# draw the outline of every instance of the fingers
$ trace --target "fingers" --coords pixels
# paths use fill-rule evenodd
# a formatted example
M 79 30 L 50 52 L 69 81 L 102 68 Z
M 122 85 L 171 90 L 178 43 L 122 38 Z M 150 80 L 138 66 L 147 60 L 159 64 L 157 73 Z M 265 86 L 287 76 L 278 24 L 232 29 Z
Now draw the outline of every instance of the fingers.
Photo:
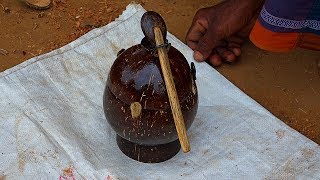
M 224 62 L 232 63 L 236 61 L 237 59 L 241 54 L 241 50 L 240 45 L 236 44 L 235 44 L 231 46 L 230 45 L 226 46 L 219 46 L 213 49 L 211 53 L 207 59 L 205 60 L 214 67 L 219 66 Z M 196 52 L 195 51 L 194 56 L 197 56 Z
M 236 59 L 236 55 L 231 51 L 226 48 L 222 47 L 218 47 L 217 49 L 216 47 L 216 50 L 218 54 L 221 57 L 228 62 L 230 62 L 230 63 L 235 61 Z
M 207 60 L 211 65 L 216 66 L 221 65 L 223 61 L 229 62 L 231 63 L 235 61 L 237 57 L 241 55 L 241 46 L 244 42 L 244 38 L 237 34 L 226 37 L 228 38 L 219 37 L 219 33 L 213 33 L 217 31 L 215 31 L 208 29 L 208 23 L 206 19 L 202 18 L 198 18 L 194 20 L 194 21 L 186 36 L 186 42 L 189 47 L 194 50 L 194 59 L 198 61 L 203 61 Z
M 229 42 L 227 48 L 229 51 L 234 52 L 232 53 L 236 56 L 240 56 L 241 54 L 241 45 L 240 45 L 236 43 Z
M 219 37 L 218 39 L 214 38 L 216 34 L 213 32 L 216 32 L 209 29 L 208 31 L 208 21 L 204 18 L 200 18 L 196 20 L 195 20 L 192 25 L 187 34 L 186 38 L 186 42 L 189 47 L 195 51 L 194 54 L 194 59 L 198 61 L 203 61 L 207 59 L 211 53 L 214 47 L 215 47 L 220 43 L 219 41 Z
M 228 42 L 228 44 L 231 46 L 239 46 L 239 47 L 243 44 L 244 40 L 244 38 L 237 35 L 234 35 L 230 36 L 224 39 Z
M 206 20 L 202 19 L 199 19 L 194 22 L 188 32 L 186 38 L 186 42 L 189 47 L 194 50 L 196 48 L 199 41 L 207 31 L 207 27 L 208 27 Z
M 241 37 L 236 35 L 232 35 L 234 36 L 231 36 L 227 38 L 226 39 L 227 43 L 228 41 L 228 50 L 232 52 L 236 56 L 240 56 L 241 54 L 241 45 L 243 44 L 244 40 L 245 39 Z
M 228 48 L 229 50 L 233 52 L 236 57 L 237 55 L 237 57 L 241 55 L 241 49 L 239 48 Z
M 223 38 L 220 38 L 213 33 L 213 31 L 208 30 L 207 33 L 202 36 L 197 45 L 195 48 L 195 51 L 194 56 L 195 60 L 199 61 L 203 61 L 209 57 L 213 49 L 218 46 L 220 42 L 218 41 Z
M 237 45 L 236 47 L 232 47 L 228 46 L 229 47 L 224 46 L 220 46 L 214 49 L 208 58 L 207 61 L 209 64 L 215 67 L 219 66 L 224 62 L 232 63 L 236 61 L 237 57 L 241 55 L 241 51 L 240 46 Z
M 195 50 L 196 46 L 197 46 L 197 42 L 191 41 L 187 41 L 187 45 L 193 50 Z
M 207 61 L 209 64 L 215 67 L 220 66 L 222 63 L 222 58 L 214 51 L 213 51 Z

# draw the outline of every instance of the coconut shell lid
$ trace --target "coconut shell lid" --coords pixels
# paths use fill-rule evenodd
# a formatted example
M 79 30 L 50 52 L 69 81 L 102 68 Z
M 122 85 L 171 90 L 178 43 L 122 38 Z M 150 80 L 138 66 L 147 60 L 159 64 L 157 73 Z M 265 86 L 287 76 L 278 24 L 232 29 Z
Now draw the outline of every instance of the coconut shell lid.
M 134 102 L 140 102 L 143 109 L 157 110 L 161 109 L 165 110 L 170 108 L 169 101 L 160 65 L 159 58 L 155 56 L 146 47 L 140 44 L 127 49 L 118 56 L 111 68 L 108 79 L 107 86 L 116 97 L 121 101 L 129 105 Z M 179 51 L 173 47 L 170 47 L 168 54 L 172 73 L 182 110 L 186 109 L 193 106 L 197 97 L 196 89 L 193 77 L 188 63 L 184 56 Z

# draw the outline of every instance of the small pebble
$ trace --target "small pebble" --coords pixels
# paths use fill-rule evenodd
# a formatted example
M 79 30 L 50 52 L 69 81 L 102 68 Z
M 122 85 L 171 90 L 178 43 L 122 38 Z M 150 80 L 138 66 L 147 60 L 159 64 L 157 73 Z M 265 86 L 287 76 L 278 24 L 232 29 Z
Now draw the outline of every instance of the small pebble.
M 93 19 L 91 19 L 87 18 L 89 19 L 84 19 L 82 23 L 81 21 L 80 27 L 94 27 L 95 25 L 95 23 Z
M 42 12 L 38 14 L 38 18 L 40 18 L 44 17 L 44 12 Z
M 26 54 L 26 52 L 18 49 L 13 51 L 15 52 L 13 53 L 23 55 L 25 56 Z
M 107 7 L 106 13 L 107 13 L 113 12 L 113 9 L 109 7 L 108 9 Z
M 7 7 L 5 7 L 4 10 L 5 13 L 8 14 L 12 11 Z
M 8 51 L 4 49 L 0 49 L 0 55 L 4 55 L 4 56 L 8 55 Z

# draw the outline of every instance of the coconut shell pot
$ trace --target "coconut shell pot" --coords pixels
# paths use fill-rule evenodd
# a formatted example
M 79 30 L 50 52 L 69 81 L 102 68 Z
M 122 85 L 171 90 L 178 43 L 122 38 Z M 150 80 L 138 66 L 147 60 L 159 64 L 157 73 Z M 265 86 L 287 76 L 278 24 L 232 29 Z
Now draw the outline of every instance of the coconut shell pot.
M 189 129 L 196 115 L 198 106 L 198 96 L 196 84 L 195 68 L 193 64 L 189 65 L 183 54 L 173 47 L 168 44 L 166 38 L 167 33 L 165 24 L 160 15 L 154 12 L 146 12 L 141 19 L 141 24 L 142 30 L 145 36 L 140 43 L 125 50 L 120 51 L 110 70 L 104 93 L 103 101 L 104 111 L 108 122 L 117 135 L 116 139 L 118 147 L 127 156 L 140 162 L 153 163 L 162 162 L 171 158 L 177 154 L 181 148 L 171 108 L 157 51 L 158 46 L 156 45 L 152 29 L 156 24 L 161 30 L 166 43 L 162 45 L 166 48 L 170 66 L 186 129 Z

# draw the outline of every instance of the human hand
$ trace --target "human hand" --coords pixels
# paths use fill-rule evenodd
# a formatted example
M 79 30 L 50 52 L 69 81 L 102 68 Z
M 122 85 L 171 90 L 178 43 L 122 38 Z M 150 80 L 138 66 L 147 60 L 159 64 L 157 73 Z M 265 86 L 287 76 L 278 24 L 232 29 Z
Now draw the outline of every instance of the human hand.
M 254 25 L 264 1 L 262 0 L 227 0 L 227 1 L 212 7 L 201 9 L 197 12 L 193 20 L 193 22 L 187 34 L 186 39 L 187 45 L 194 50 L 194 58 L 198 61 L 203 61 L 207 60 L 211 65 L 216 66 L 220 65 L 223 61 L 234 62 L 241 53 L 241 46 L 246 38 L 249 36 L 250 32 Z

